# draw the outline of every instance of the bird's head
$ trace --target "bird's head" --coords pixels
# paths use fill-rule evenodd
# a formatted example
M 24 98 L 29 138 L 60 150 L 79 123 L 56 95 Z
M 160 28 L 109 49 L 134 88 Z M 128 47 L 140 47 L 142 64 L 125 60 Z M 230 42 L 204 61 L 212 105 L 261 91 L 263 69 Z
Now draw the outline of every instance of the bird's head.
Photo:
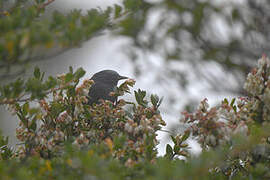
M 116 71 L 110 70 L 104 70 L 99 72 L 98 72 L 93 75 L 91 79 L 92 80 L 96 83 L 98 82 L 108 84 L 110 84 L 114 86 L 117 86 L 118 81 L 124 79 L 128 79 L 128 77 L 123 76 L 119 75 Z

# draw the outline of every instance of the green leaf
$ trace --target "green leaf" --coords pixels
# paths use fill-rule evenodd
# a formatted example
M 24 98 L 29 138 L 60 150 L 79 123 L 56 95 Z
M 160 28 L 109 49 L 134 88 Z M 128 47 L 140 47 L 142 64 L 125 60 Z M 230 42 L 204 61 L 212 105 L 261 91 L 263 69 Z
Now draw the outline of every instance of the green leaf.
M 166 154 L 170 155 L 169 156 L 173 155 L 173 151 L 172 147 L 168 144 L 167 143 L 166 150 Z
M 181 141 L 183 142 L 188 139 L 190 135 L 190 131 L 186 131 L 184 135 L 181 137 Z
M 69 71 L 72 75 L 73 74 L 73 70 L 72 66 L 69 66 Z
M 175 144 L 177 144 L 177 142 L 174 136 L 170 135 L 172 136 L 170 136 L 172 140 L 174 143 Z
M 45 97 L 46 95 L 46 93 L 44 91 L 44 86 L 40 80 L 35 78 L 31 78 L 26 82 L 26 86 L 25 91 L 31 93 L 31 99 L 41 99 Z
M 41 75 L 40 70 L 38 67 L 35 67 L 34 73 L 34 77 L 37 79 L 40 79 Z
M 30 116 L 36 115 L 39 111 L 41 109 L 37 108 L 31 108 L 28 110 L 28 114 L 32 115 Z
M 115 9 L 114 14 L 115 18 L 118 18 L 119 17 L 122 10 L 122 7 L 116 4 L 115 3 L 114 8 Z
M 156 107 L 157 106 L 159 101 L 159 97 L 157 95 L 151 94 L 151 98 L 150 96 L 151 100 L 151 103 L 154 104 L 152 105 Z
M 51 76 L 50 75 L 45 83 L 47 89 L 49 89 L 54 88 L 57 84 L 57 80 L 53 77 Z
M 40 80 L 43 81 L 45 73 L 46 72 L 42 72 Z
M 22 115 L 25 116 L 28 114 L 29 110 L 29 103 L 27 102 L 23 105 L 22 110 Z
M 175 145 L 174 148 L 174 152 L 177 153 L 180 151 L 180 146 L 179 145 Z
M 30 124 L 29 129 L 33 130 L 34 131 L 35 131 L 37 127 L 36 122 L 36 120 L 32 120 L 31 125 Z
M 13 97 L 17 97 L 22 93 L 24 89 L 23 84 L 24 86 L 24 81 L 23 80 L 19 78 L 20 79 L 18 79 L 12 84 L 13 86 L 13 91 L 12 89 Z
M 120 136 L 116 136 L 116 138 L 114 140 L 114 149 L 117 150 L 123 148 L 123 146 L 127 140 L 126 136 L 122 135 L 118 135 Z
M 233 107 L 234 112 L 237 112 L 237 108 L 238 107 L 234 106 Z
M 71 73 L 67 73 L 65 76 L 65 83 L 66 83 L 70 82 L 73 78 L 73 74 Z
M 62 104 L 61 104 L 58 102 L 54 102 L 56 101 L 52 102 L 51 107 L 51 113 L 52 117 L 56 118 L 59 114 L 65 110 L 66 110 L 66 107 Z
M 230 105 L 232 108 L 235 102 L 236 98 L 233 98 L 230 104 Z
M 86 72 L 83 68 L 79 68 L 74 74 L 75 78 L 78 79 L 79 79 L 84 76 Z
M 139 89 L 139 93 L 141 97 L 141 99 L 144 99 L 146 95 L 146 91 L 144 91 Z
M 28 120 L 19 112 L 16 113 L 19 118 L 26 128 L 28 125 Z
M 144 107 L 148 106 L 147 105 L 147 101 L 144 100 L 144 99 L 146 95 L 146 91 L 141 91 L 143 90 L 138 89 L 138 91 L 134 91 L 135 93 L 135 97 L 138 104 Z
M 73 97 L 77 94 L 76 93 L 74 86 L 69 86 L 67 92 L 67 96 L 69 97 Z
M 134 91 L 135 95 L 135 98 L 138 104 L 139 101 L 139 96 L 137 92 L 138 91 Z
M 229 103 L 227 99 L 225 97 L 224 100 L 221 102 L 227 104 L 228 106 Z

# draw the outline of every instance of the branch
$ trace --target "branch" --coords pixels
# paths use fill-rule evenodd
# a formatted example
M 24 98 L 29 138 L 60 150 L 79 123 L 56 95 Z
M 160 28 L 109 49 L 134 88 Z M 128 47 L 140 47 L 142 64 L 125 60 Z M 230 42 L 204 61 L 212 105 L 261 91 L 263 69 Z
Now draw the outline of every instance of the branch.
M 25 93 L 21 94 L 18 98 L 10 99 L 6 99 L 6 98 L 2 100 L 0 100 L 0 105 L 15 104 L 13 103 L 20 102 L 26 102 L 32 99 L 30 98 L 32 97 L 28 97 L 23 99 L 22 98 L 27 95 Z M 53 88 L 45 93 L 47 95 L 55 91 L 56 91 L 60 90 L 69 86 L 70 85 L 64 85 L 62 86 L 61 86 L 57 88 Z
M 50 4 L 56 0 L 49 0 L 45 3 L 44 3 L 38 7 L 39 10 L 43 9 Z

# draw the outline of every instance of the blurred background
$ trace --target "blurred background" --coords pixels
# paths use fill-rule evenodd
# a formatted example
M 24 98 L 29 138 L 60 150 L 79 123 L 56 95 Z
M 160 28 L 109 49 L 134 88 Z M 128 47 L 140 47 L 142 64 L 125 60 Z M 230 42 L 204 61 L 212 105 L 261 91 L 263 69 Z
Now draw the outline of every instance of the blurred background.
M 48 31 L 48 37 L 53 36 L 47 43 L 45 48 L 34 48 L 30 45 L 25 47 L 32 49 L 37 56 L 29 55 L 24 58 L 24 54 L 16 57 L 20 63 L 5 61 L 4 51 L 1 51 L 0 77 L 3 84 L 11 81 L 19 77 L 26 78 L 31 75 L 35 66 L 39 66 L 46 74 L 54 76 L 67 72 L 70 65 L 75 69 L 81 67 L 87 71 L 85 78 L 89 78 L 96 72 L 106 69 L 111 69 L 136 80 L 135 90 L 139 88 L 147 91 L 148 95 L 152 93 L 164 98 L 161 108 L 161 113 L 168 126 L 163 129 L 176 133 L 180 133 L 184 129 L 184 125 L 180 123 L 181 112 L 185 110 L 192 112 L 201 100 L 207 97 L 211 105 L 215 105 L 225 98 L 246 95 L 242 88 L 246 75 L 255 65 L 258 58 L 270 51 L 269 42 L 270 2 L 266 0 L 161 0 L 100 0 L 96 1 L 82 0 L 56 0 L 47 5 L 42 15 L 34 20 L 47 23 L 31 26 L 33 32 L 46 34 L 46 27 L 51 23 L 56 23 L 53 27 L 57 26 L 59 14 L 63 15 L 67 24 L 75 18 L 89 15 L 89 10 L 94 9 L 99 13 L 110 11 L 110 15 L 104 19 L 90 18 L 88 22 L 99 23 L 103 20 L 105 25 L 92 28 L 94 32 L 84 31 L 79 31 L 78 35 L 88 32 L 86 36 L 78 40 L 63 36 L 62 40 L 66 38 L 70 40 L 64 47 L 55 43 L 51 46 L 49 41 L 54 41 L 53 31 Z M 15 131 L 18 119 L 7 111 L 5 107 L 1 107 L 0 111 L 1 115 L 0 125 L 4 135 L 10 136 L 11 143 L 16 145 Z M 5 43 L 27 29 L 25 26 L 23 31 L 13 30 L 9 33 L 1 32 L 0 43 Z M 0 12 L 11 11 L 14 4 L 19 3 L 15 0 L 11 1 L 0 1 Z M 159 137 L 161 142 L 159 146 L 159 153 L 163 154 L 165 150 L 165 145 L 168 141 L 168 133 L 160 132 Z M 26 9 L 34 5 L 38 1 L 21 1 L 22 7 Z M 79 29 L 85 28 L 80 23 L 71 28 L 70 23 L 67 28 L 75 29 L 74 33 Z M 195 152 L 200 150 L 195 141 L 191 141 Z M 20 35 L 21 45 L 25 43 L 24 35 Z M 124 99 L 129 99 L 133 95 L 126 95 Z M 79 15 L 75 9 L 81 9 Z M 0 21 L 4 18 L 2 14 Z

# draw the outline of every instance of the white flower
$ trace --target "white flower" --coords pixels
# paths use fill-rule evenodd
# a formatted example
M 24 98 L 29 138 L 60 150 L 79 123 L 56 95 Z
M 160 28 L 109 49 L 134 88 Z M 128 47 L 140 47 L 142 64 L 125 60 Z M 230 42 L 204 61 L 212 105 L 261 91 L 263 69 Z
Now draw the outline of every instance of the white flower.
M 125 131 L 129 132 L 127 133 L 132 133 L 133 131 L 133 130 L 132 126 L 128 123 L 126 123 L 125 126 Z

